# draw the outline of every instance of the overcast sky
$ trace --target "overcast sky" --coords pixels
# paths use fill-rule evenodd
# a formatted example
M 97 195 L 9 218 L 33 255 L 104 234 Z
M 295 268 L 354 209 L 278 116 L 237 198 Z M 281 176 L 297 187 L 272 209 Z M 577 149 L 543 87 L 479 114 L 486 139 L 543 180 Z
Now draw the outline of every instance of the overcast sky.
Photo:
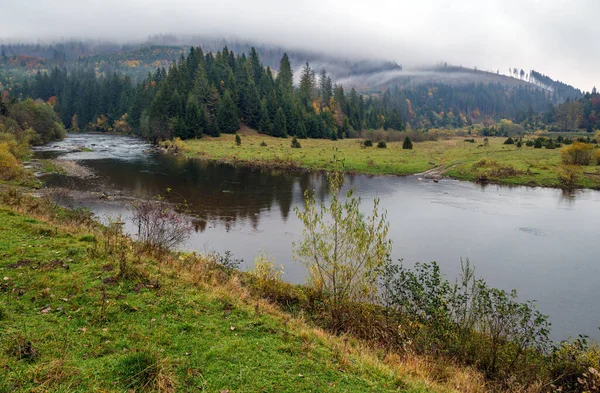
M 406 66 L 445 61 L 454 64 L 507 73 L 508 67 L 534 69 L 587 91 L 594 86 L 600 87 L 600 0 L 370 0 L 364 1 L 342 0 L 303 0 L 295 3 L 278 0 L 0 0 L 0 40 L 46 40 L 66 38 L 101 38 L 122 41 L 140 40 L 155 34 L 206 34 L 268 42 L 290 47 L 310 49 L 344 55 L 375 56 L 395 60 Z

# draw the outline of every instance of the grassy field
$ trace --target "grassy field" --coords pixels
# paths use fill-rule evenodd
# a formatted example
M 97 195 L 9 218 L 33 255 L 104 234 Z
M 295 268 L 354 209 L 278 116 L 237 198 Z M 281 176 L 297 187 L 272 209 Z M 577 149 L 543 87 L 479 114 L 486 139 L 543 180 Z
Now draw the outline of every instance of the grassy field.
M 110 237 L 102 237 L 103 232 L 84 230 L 85 225 L 75 224 L 64 225 L 40 216 L 25 215 L 17 209 L 0 204 L 0 347 L 0 392 L 110 392 L 139 391 L 274 392 L 398 392 L 483 391 L 482 384 L 474 381 L 473 374 L 459 372 L 443 385 L 428 381 L 428 374 L 435 374 L 436 367 L 420 362 L 417 357 L 402 361 L 375 351 L 351 339 L 331 336 L 287 315 L 264 301 L 251 298 L 235 278 L 218 279 L 200 268 L 201 263 L 187 265 L 187 258 L 172 253 L 159 260 L 135 251 L 130 244 L 116 253 L 109 253 Z M 122 274 L 120 264 L 128 260 L 127 274 Z M 31 202 L 26 209 L 35 212 L 37 202 Z
M 484 146 L 482 137 L 475 137 L 476 143 L 466 143 L 463 138 L 413 143 L 413 150 L 402 150 L 402 142 L 387 142 L 387 148 L 380 149 L 375 146 L 364 148 L 358 138 L 335 141 L 310 139 L 299 141 L 303 146 L 299 149 L 290 148 L 291 139 L 282 139 L 254 134 L 242 135 L 242 144 L 236 147 L 234 135 L 224 135 L 218 138 L 205 138 L 183 142 L 183 147 L 186 155 L 211 160 L 251 165 L 318 170 L 327 170 L 336 167 L 335 159 L 342 160 L 346 171 L 370 174 L 403 175 L 420 173 L 436 168 L 434 173 L 442 173 L 446 176 L 471 181 L 483 180 L 493 183 L 555 187 L 561 187 L 565 184 L 560 179 L 570 173 L 576 187 L 600 189 L 600 166 L 574 167 L 567 168 L 561 163 L 560 149 L 537 149 L 525 146 L 518 148 L 514 145 L 504 145 L 505 138 L 489 138 L 489 146 Z M 260 146 L 263 141 L 267 146 Z

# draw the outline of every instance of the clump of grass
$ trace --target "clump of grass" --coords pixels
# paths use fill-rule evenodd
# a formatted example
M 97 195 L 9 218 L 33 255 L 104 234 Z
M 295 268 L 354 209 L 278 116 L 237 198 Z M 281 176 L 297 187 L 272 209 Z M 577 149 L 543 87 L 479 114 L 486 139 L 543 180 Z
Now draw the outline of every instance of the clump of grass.
M 135 391 L 149 391 L 170 392 L 174 391 L 174 380 L 168 373 L 165 362 L 161 360 L 154 354 L 147 351 L 140 351 L 125 356 L 117 363 L 117 373 L 122 386 L 126 389 L 131 389 Z
M 87 235 L 80 236 L 78 240 L 82 242 L 96 242 L 96 238 L 95 236 L 90 234 L 85 234 Z

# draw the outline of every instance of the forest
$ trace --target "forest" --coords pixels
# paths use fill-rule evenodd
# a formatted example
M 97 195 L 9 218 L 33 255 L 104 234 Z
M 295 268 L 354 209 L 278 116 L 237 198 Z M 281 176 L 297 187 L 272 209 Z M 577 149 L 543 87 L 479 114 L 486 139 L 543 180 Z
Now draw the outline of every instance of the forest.
M 198 138 L 204 135 L 218 136 L 222 133 L 235 133 L 243 125 L 268 135 L 335 139 L 358 136 L 361 131 L 372 129 L 399 130 L 410 129 L 461 128 L 480 123 L 487 127 L 504 119 L 510 119 L 527 130 L 547 129 L 553 131 L 595 130 L 598 126 L 598 104 L 595 91 L 579 99 L 570 99 L 579 95 L 573 88 L 534 71 L 529 78 L 536 83 L 508 85 L 498 82 L 475 82 L 456 84 L 433 82 L 405 86 L 391 85 L 381 92 L 361 93 L 356 89 L 336 84 L 326 69 L 314 70 L 307 61 L 296 78 L 289 56 L 284 53 L 276 70 L 262 62 L 259 52 L 253 46 L 248 54 L 237 54 L 225 47 L 215 52 L 192 46 L 186 55 L 175 47 L 145 47 L 136 49 L 136 60 L 123 53 L 111 53 L 112 58 L 124 61 L 128 66 L 113 72 L 99 72 L 103 57 L 116 49 L 109 46 L 91 49 L 83 45 L 70 44 L 63 47 L 3 47 L 0 71 L 13 67 L 27 68 L 27 56 L 20 53 L 52 57 L 56 64 L 49 72 L 41 71 L 12 84 L 11 96 L 21 99 L 30 97 L 52 103 L 66 129 L 75 130 L 133 132 L 154 142 L 178 137 L 182 139 Z M 138 74 L 151 64 L 159 65 L 142 80 Z M 178 53 L 180 60 L 169 62 L 157 59 Z M 78 55 L 77 67 L 66 61 Z M 260 52 L 272 57 L 272 53 L 262 48 Z M 4 79 L 6 85 L 10 82 L 5 72 Z

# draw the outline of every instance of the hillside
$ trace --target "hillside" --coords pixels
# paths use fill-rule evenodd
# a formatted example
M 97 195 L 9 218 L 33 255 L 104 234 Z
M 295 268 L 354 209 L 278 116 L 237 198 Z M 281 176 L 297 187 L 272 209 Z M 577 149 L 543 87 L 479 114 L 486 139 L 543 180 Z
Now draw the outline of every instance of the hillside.
M 443 366 L 447 386 L 431 382 L 424 359 L 414 358 L 403 360 L 395 356 L 380 358 L 366 346 L 348 337 L 334 337 L 284 313 L 265 301 L 252 296 L 242 277 L 207 257 L 171 254 L 155 255 L 143 251 L 109 228 L 101 228 L 91 222 L 84 211 L 64 211 L 42 200 L 31 199 L 13 190 L 0 192 L 0 251 L 5 257 L 0 264 L 3 279 L 0 285 L 3 302 L 0 307 L 0 392 L 120 392 L 124 391 L 295 392 L 439 392 L 459 390 L 482 391 L 481 381 L 475 374 Z
M 532 69 L 527 78 L 503 74 L 456 66 L 445 63 L 425 67 L 407 68 L 392 59 L 362 58 L 347 58 L 308 51 L 263 44 L 255 42 L 201 36 L 179 37 L 167 35 L 150 36 L 145 42 L 126 44 L 90 41 L 68 41 L 45 45 L 21 43 L 0 45 L 0 68 L 12 69 L 14 75 L 21 78 L 26 75 L 31 75 L 40 70 L 50 70 L 56 66 L 63 67 L 94 68 L 97 73 L 108 75 L 114 72 L 121 72 L 139 81 L 159 67 L 168 68 L 173 61 L 187 55 L 191 46 L 200 46 L 207 52 L 215 53 L 225 47 L 238 54 L 248 54 L 254 46 L 264 65 L 277 71 L 282 54 L 287 53 L 298 84 L 302 67 L 308 61 L 316 72 L 326 69 L 333 81 L 348 88 L 354 87 L 361 91 L 376 92 L 395 86 L 410 88 L 418 85 L 444 84 L 451 85 L 480 84 L 500 84 L 507 87 L 535 87 L 550 92 L 555 104 L 570 99 L 580 98 L 583 94 L 578 89 L 555 80 Z

